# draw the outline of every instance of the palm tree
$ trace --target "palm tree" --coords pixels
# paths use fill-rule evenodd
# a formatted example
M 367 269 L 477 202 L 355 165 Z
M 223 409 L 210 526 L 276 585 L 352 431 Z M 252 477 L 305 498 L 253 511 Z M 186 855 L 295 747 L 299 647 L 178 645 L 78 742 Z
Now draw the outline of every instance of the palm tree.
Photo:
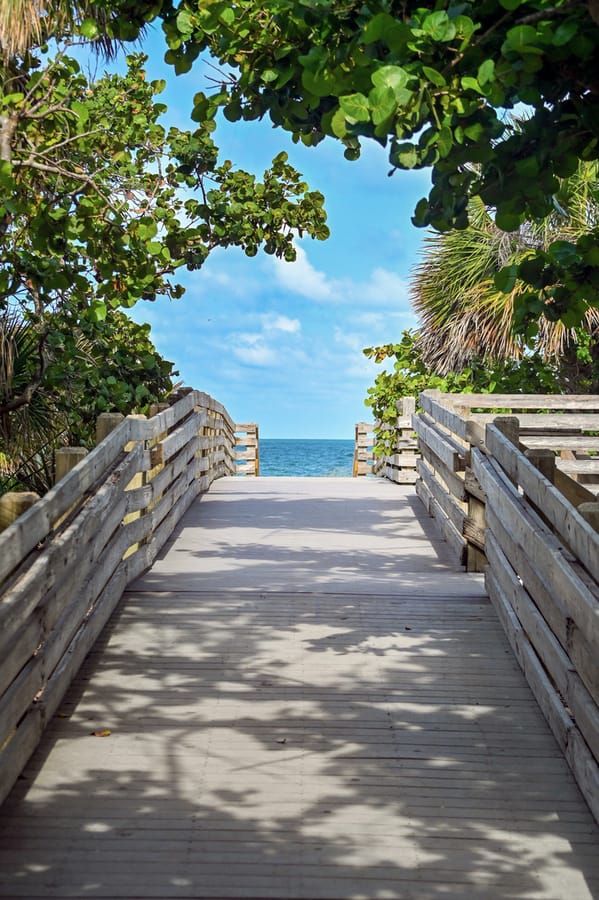
M 95 23 L 96 29 L 91 29 L 89 38 L 96 50 L 108 57 L 113 56 L 120 42 L 111 38 L 108 32 L 110 23 L 118 20 L 118 11 L 110 12 L 100 4 L 91 0 L 76 0 L 72 3 L 67 0 L 0 0 L 0 47 L 4 61 L 23 54 L 34 46 L 38 46 L 51 38 L 61 38 L 73 32 L 75 28 L 86 20 Z M 137 9 L 131 11 L 130 25 L 134 32 L 139 28 L 143 31 L 143 8 L 145 4 L 142 1 Z
M 526 223 L 516 233 L 506 233 L 496 227 L 491 212 L 478 197 L 469 204 L 470 225 L 464 230 L 430 234 L 426 237 L 422 258 L 413 276 L 411 287 L 412 302 L 420 320 L 420 349 L 427 366 L 441 374 L 462 369 L 476 359 L 489 358 L 493 360 L 520 359 L 526 351 L 525 341 L 513 331 L 514 301 L 527 288 L 520 281 L 509 294 L 498 291 L 493 278 L 503 266 L 520 263 L 532 249 L 546 249 L 557 239 L 574 240 L 599 222 L 599 205 L 593 191 L 598 185 L 598 163 L 583 163 L 572 177 L 563 181 L 560 192 L 560 210 L 541 225 Z M 563 324 L 541 316 L 535 348 L 545 360 L 561 361 L 575 353 L 580 330 L 566 328 Z M 599 340 L 599 310 L 589 308 L 584 321 L 584 330 Z
M 48 392 L 32 389 L 43 377 L 46 360 L 39 333 L 16 313 L 4 311 L 0 315 L 0 493 L 16 487 L 43 492 L 52 485 L 52 470 L 53 452 L 62 435 L 66 438 L 66 419 L 57 408 Z

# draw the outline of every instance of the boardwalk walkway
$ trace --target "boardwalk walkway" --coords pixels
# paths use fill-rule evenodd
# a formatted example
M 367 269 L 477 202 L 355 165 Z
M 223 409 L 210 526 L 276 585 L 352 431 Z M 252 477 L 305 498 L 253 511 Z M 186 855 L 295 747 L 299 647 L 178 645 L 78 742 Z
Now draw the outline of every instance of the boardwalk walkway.
M 49 728 L 44 741 L 0 813 L 0 898 L 251 898 L 404 898 L 446 900 L 450 898 L 544 898 L 571 900 L 599 897 L 599 834 L 508 647 L 479 578 L 453 571 L 412 490 L 374 479 L 274 479 L 223 479 L 191 507 L 155 568 L 134 584 Z

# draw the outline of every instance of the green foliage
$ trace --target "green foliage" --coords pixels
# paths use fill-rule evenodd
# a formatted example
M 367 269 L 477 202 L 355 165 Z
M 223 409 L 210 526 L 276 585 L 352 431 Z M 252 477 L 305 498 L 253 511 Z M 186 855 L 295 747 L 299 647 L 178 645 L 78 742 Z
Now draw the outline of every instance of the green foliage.
M 418 333 L 410 330 L 403 332 L 401 342 L 363 349 L 364 355 L 378 363 L 388 360 L 394 361 L 392 371 L 385 370 L 377 375 L 373 386 L 368 389 L 365 405 L 371 408 L 375 421 L 393 425 L 398 415 L 396 403 L 403 397 L 409 396 L 418 399 L 420 392 L 431 389 L 452 393 L 559 393 L 563 391 L 567 381 L 567 374 L 561 371 L 557 365 L 543 361 L 539 354 L 533 353 L 519 360 L 506 360 L 495 362 L 484 360 L 475 360 L 469 365 L 456 372 L 448 372 L 443 375 L 429 369 L 422 358 Z M 376 455 L 383 455 L 391 449 L 383 431 L 377 434 Z
M 273 124 L 291 132 L 295 140 L 313 147 L 328 136 L 342 140 L 348 160 L 359 156 L 361 141 L 368 138 L 388 147 L 391 170 L 433 167 L 433 185 L 428 198 L 418 202 L 413 221 L 418 226 L 432 225 L 440 231 L 466 227 L 469 198 L 477 196 L 496 211 L 497 227 L 512 233 L 526 221 L 540 221 L 551 215 L 559 202 L 559 179 L 572 175 L 580 161 L 599 159 L 599 81 L 595 73 L 599 41 L 597 3 L 574 3 L 569 0 L 444 0 L 432 4 L 375 0 L 367 4 L 301 0 L 239 0 L 234 4 L 217 1 L 184 0 L 161 14 L 168 47 L 166 58 L 179 71 L 188 71 L 199 52 L 207 48 L 228 70 L 214 96 L 200 99 L 199 114 L 220 106 L 229 120 L 257 119 L 269 114 Z M 570 326 L 577 325 L 588 306 L 599 307 L 599 227 L 594 221 L 582 236 L 568 245 L 531 251 L 527 268 L 520 267 L 519 275 L 531 288 L 520 300 L 523 319 L 538 312 L 539 303 L 550 304 L 552 314 Z M 505 114 L 523 103 L 532 111 L 529 119 L 517 128 Z M 503 274 L 499 283 L 509 291 L 512 276 Z
M 69 310 L 61 313 L 52 324 L 53 356 L 46 369 L 41 389 L 52 398 L 59 416 L 64 423 L 69 445 L 82 445 L 91 449 L 95 442 L 95 425 L 97 417 L 104 411 L 119 412 L 125 415 L 135 412 L 146 412 L 150 404 L 164 400 L 173 388 L 173 378 L 177 375 L 173 363 L 161 357 L 150 339 L 150 325 L 134 323 L 124 312 L 115 311 L 106 320 L 94 322 Z M 72 361 L 67 370 L 64 365 L 65 355 Z
M 70 418 L 70 432 L 82 441 L 88 416 L 103 408 L 115 410 L 139 406 L 153 393 L 152 381 L 163 377 L 150 364 L 145 374 L 148 385 L 136 384 L 134 397 L 130 395 L 130 376 L 117 372 L 121 353 L 127 373 L 132 362 L 126 354 L 145 339 L 139 330 L 124 329 L 117 310 L 163 295 L 177 299 L 184 291 L 175 279 L 179 269 L 198 270 L 215 247 L 239 246 L 251 257 L 260 249 L 288 260 L 295 259 L 294 236 L 305 234 L 324 240 L 328 235 L 322 195 L 311 190 L 281 152 L 261 180 L 220 160 L 212 135 L 215 125 L 210 113 L 200 116 L 196 130 L 165 129 L 159 122 L 166 107 L 157 100 L 165 82 L 146 80 L 143 55 L 129 55 L 125 75 L 107 74 L 94 81 L 84 75 L 77 61 L 61 50 L 52 59 L 30 52 L 3 61 L 0 73 L 0 314 L 20 322 L 35 345 L 35 364 L 26 368 L 28 383 L 14 381 L 0 396 L 0 417 L 11 418 L 20 407 L 29 406 L 39 388 L 63 390 L 80 364 L 80 341 L 98 344 L 88 352 L 96 361 L 86 375 L 89 391 L 82 400 L 81 433 Z M 116 38 L 128 38 L 116 25 L 120 19 L 110 18 Z M 111 367 L 97 363 L 110 355 Z
M 182 290 L 169 279 L 181 266 L 198 269 L 214 247 L 237 245 L 253 256 L 259 246 L 286 259 L 293 255 L 293 235 L 297 231 L 326 238 L 322 195 L 311 191 L 281 153 L 260 182 L 246 172 L 234 170 L 229 162 L 218 163 L 218 151 L 211 136 L 215 124 L 207 118 L 194 133 L 164 128 L 157 121 L 166 108 L 155 99 L 165 85 L 145 80 L 144 56 L 129 56 L 127 75 L 107 75 L 92 84 L 83 76 L 75 59 L 60 55 L 41 68 L 38 60 L 4 73 L 4 119 L 0 121 L 5 152 L 0 167 L 3 201 L 0 216 L 3 221 L 0 305 L 15 297 L 23 306 L 45 309 L 68 296 L 92 309 L 98 319 L 110 308 L 131 307 L 141 298 L 152 299 L 160 293 L 178 297 Z
M 588 307 L 581 323 L 557 319 L 553 304 L 537 297 L 534 320 L 526 301 L 529 289 L 519 276 L 520 269 L 533 277 L 541 254 L 550 255 L 561 252 L 566 257 L 571 246 L 598 218 L 599 208 L 595 196 L 598 185 L 597 167 L 595 163 L 581 163 L 574 175 L 560 181 L 560 195 L 566 199 L 570 213 L 567 218 L 557 210 L 541 224 L 526 222 L 514 234 L 505 234 L 497 228 L 492 213 L 478 197 L 469 202 L 469 226 L 458 231 L 432 232 L 425 237 L 418 265 L 411 278 L 411 299 L 419 320 L 420 350 L 429 367 L 441 372 L 460 370 L 475 358 L 520 359 L 533 348 L 544 359 L 553 359 L 563 367 L 568 360 L 574 361 L 582 339 L 595 343 L 599 340 L 599 309 Z
M 150 339 L 150 325 L 137 325 L 123 312 L 115 311 L 103 322 L 79 316 L 71 308 L 55 313 L 47 313 L 51 349 L 46 348 L 47 359 L 43 372 L 39 371 L 39 332 L 33 325 L 12 315 L 0 318 L 0 339 L 2 346 L 0 380 L 0 404 L 4 404 L 36 382 L 29 401 L 5 412 L 0 419 L 0 493 L 14 489 L 34 490 L 42 494 L 53 484 L 53 451 L 61 445 L 94 447 L 96 417 L 107 410 L 123 413 L 147 412 L 149 404 L 164 400 L 173 388 L 174 365 L 160 356 Z

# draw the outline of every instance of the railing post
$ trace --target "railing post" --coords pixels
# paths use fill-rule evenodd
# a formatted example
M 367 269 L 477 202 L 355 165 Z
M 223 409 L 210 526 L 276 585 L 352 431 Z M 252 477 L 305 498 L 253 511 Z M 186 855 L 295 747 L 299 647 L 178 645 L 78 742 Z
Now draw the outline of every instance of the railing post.
M 372 432 L 373 427 L 363 421 L 355 425 L 355 438 L 353 468 L 352 473 L 353 477 L 359 477 L 371 474 L 374 460 L 372 443 L 368 438 L 368 434 Z
M 499 416 L 494 419 L 493 423 L 497 428 L 515 447 L 518 451 L 520 448 L 520 425 L 518 417 L 514 416 Z M 508 475 L 513 484 L 517 487 L 517 480 Z
M 235 468 L 239 471 L 246 475 L 259 476 L 259 426 L 255 423 L 235 424 L 235 441 L 234 458 L 236 462 L 243 463 Z M 250 465 L 253 471 L 248 471 Z
M 485 545 L 486 519 L 486 497 L 468 465 L 466 472 L 465 486 L 468 510 L 464 526 L 464 536 L 467 542 L 466 567 L 467 572 L 484 572 L 487 565 L 487 561 L 484 549 Z M 514 444 L 515 448 L 519 449 L 519 419 L 514 416 L 501 416 L 494 419 L 494 425 Z M 467 433 L 471 454 L 473 446 L 484 447 L 484 436 L 480 425 L 472 421 L 468 422 Z M 470 407 L 459 407 L 455 410 L 465 417 L 469 417 L 471 413 Z
M 154 403 L 150 404 L 148 411 L 148 418 L 152 418 L 160 413 L 169 409 L 171 405 L 167 402 L 162 402 L 158 403 Z
M 34 492 L 19 492 L 15 491 L 6 493 L 0 496 L 0 532 L 6 528 L 40 499 L 39 495 Z
M 55 450 L 55 471 L 54 484 L 58 482 L 86 456 L 88 452 L 86 448 L 82 447 L 67 447 L 63 448 L 59 448 Z
M 595 531 L 599 532 L 599 502 L 587 502 L 580 504 L 577 508 L 578 511 L 586 521 Z
M 116 412 L 110 413 L 103 413 L 98 416 L 96 422 L 96 444 L 98 444 L 105 438 L 117 427 L 124 418 L 123 414 Z
M 472 412 L 470 407 L 460 404 L 452 399 L 452 404 L 454 412 L 466 421 L 466 435 L 465 440 L 468 444 L 468 450 L 466 454 L 464 480 L 466 511 L 463 528 L 463 536 L 466 542 L 466 572 L 481 573 L 485 571 L 487 564 L 487 560 L 485 552 L 486 520 L 486 499 L 483 491 L 474 475 L 472 468 L 471 457 L 473 448 L 483 449 L 484 445 L 484 429 L 480 424 L 472 420 Z
M 555 484 L 556 462 L 555 455 L 552 450 L 544 448 L 532 448 L 525 451 L 524 455 L 535 467 L 551 484 Z M 525 498 L 549 528 L 554 531 L 550 521 L 539 507 L 524 493 Z
M 260 474 L 260 463 L 259 440 L 259 427 L 257 423 L 255 425 L 256 453 L 255 460 L 255 475 L 257 478 Z

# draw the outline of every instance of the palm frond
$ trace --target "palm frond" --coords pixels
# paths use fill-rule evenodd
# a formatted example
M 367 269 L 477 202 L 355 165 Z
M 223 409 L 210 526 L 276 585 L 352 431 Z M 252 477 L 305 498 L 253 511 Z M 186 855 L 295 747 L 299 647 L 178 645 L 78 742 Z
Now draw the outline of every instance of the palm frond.
M 507 295 L 496 288 L 493 276 L 505 266 L 520 262 L 531 249 L 547 249 L 555 239 L 574 240 L 599 221 L 599 206 L 595 198 L 598 175 L 597 163 L 583 163 L 573 177 L 562 182 L 559 205 L 566 213 L 557 212 L 541 224 L 527 223 L 517 232 L 508 234 L 496 228 L 491 213 L 477 197 L 469 205 L 470 224 L 465 230 L 427 235 L 419 264 L 414 271 L 411 286 L 411 299 L 419 320 L 420 347 L 425 363 L 441 374 L 461 369 L 475 359 L 520 359 L 526 349 L 522 338 L 513 332 L 513 308 L 518 295 L 526 286 L 519 284 Z M 536 349 L 544 360 L 559 360 L 577 341 L 577 332 L 541 315 Z M 589 308 L 583 325 L 591 334 L 599 330 L 599 310 Z
M 71 3 L 66 0 L 0 0 L 0 48 L 5 59 L 21 55 L 33 47 L 38 46 L 52 37 L 61 38 L 73 32 L 74 27 L 87 18 L 92 18 L 98 25 L 100 34 L 93 42 L 94 49 L 108 58 L 113 57 L 119 44 L 107 36 L 106 29 L 110 17 L 107 11 L 90 0 L 81 0 L 77 3 Z

